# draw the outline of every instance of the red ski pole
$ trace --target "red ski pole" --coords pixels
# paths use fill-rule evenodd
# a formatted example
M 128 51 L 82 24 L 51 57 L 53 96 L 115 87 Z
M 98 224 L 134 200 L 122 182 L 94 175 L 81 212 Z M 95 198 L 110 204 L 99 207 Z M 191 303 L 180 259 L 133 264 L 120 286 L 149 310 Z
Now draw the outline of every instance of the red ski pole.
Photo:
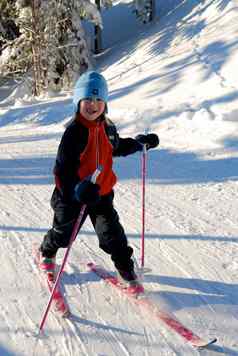
M 59 284 L 60 279 L 63 271 L 70 251 L 73 243 L 76 238 L 77 234 L 78 234 L 80 225 L 83 219 L 86 207 L 86 205 L 83 205 L 82 207 L 79 215 L 74 226 L 73 231 L 71 235 L 70 241 L 65 253 L 61 267 L 57 275 L 57 277 L 51 292 L 51 294 L 44 313 L 39 327 L 39 332 L 42 332 L 43 328 L 49 312 L 53 299 L 55 292 Z M 90 180 L 94 183 L 96 183 L 97 176 L 99 175 L 101 171 L 101 167 L 98 167 L 92 176 Z
M 146 149 L 146 145 L 143 145 L 142 160 L 142 224 L 141 243 L 141 267 L 142 271 L 144 267 L 145 251 L 145 187 L 146 169 L 146 154 L 147 150 Z

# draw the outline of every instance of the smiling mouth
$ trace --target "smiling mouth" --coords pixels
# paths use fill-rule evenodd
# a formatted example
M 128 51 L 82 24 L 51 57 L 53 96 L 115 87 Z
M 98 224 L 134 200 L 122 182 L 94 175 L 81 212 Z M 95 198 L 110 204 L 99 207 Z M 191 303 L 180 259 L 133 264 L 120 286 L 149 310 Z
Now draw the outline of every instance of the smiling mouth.
M 95 110 L 87 110 L 87 113 L 91 115 L 95 114 L 99 111 Z

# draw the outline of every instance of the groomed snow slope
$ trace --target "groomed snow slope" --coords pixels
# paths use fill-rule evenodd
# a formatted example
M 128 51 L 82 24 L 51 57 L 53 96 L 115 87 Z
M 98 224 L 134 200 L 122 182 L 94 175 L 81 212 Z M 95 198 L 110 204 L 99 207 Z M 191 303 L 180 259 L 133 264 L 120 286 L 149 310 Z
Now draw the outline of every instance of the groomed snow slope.
M 40 243 L 52 220 L 52 213 L 49 202 L 53 186 L 52 168 L 59 140 L 72 112 L 70 93 L 64 96 L 35 101 L 15 96 L 14 104 L 5 98 L 0 105 L 0 255 L 1 261 L 0 284 L 0 355 L 83 356 L 103 356 L 238 355 L 238 251 L 237 200 L 238 178 L 238 93 L 237 89 L 238 33 L 238 10 L 236 0 L 180 1 L 158 2 L 158 18 L 152 25 L 140 26 L 140 34 L 130 33 L 130 23 L 123 23 L 122 32 L 123 43 L 117 34 L 117 42 L 97 58 L 98 67 L 107 78 L 110 88 L 109 114 L 118 126 L 121 136 L 133 136 L 144 131 L 157 132 L 161 141 L 160 147 L 148 153 L 146 196 L 146 244 L 145 265 L 152 270 L 144 277 L 144 284 L 149 294 L 158 305 L 170 311 L 199 335 L 218 338 L 218 343 L 203 351 L 195 350 L 151 316 L 139 309 L 87 270 L 86 262 L 94 261 L 113 271 L 111 259 L 99 250 L 97 239 L 90 223 L 86 222 L 73 248 L 63 278 L 64 288 L 74 316 L 71 320 L 63 320 L 50 313 L 45 328 L 45 335 L 40 340 L 36 337 L 40 320 L 48 299 L 48 294 L 41 284 L 38 271 L 33 264 L 32 246 Z M 115 192 L 115 203 L 138 260 L 140 255 L 141 203 L 140 153 L 114 161 L 119 180 Z M 114 17 L 106 17 L 111 21 L 119 21 L 120 3 L 113 11 Z M 60 251 L 58 261 L 62 258 L 64 251 Z M 127 40 L 125 36 L 126 25 L 128 29 Z

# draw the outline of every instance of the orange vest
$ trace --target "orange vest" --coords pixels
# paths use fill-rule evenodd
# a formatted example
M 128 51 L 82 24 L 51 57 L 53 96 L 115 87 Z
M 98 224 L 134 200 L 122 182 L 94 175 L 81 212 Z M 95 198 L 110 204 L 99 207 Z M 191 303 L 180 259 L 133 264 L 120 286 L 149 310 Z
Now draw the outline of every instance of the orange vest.
M 113 161 L 112 156 L 113 148 L 106 134 L 105 129 L 105 123 L 103 122 L 91 121 L 87 120 L 81 115 L 77 118 L 84 126 L 88 128 L 88 141 L 86 146 L 84 150 L 80 155 L 80 164 L 78 172 L 78 175 L 81 180 L 93 174 L 98 166 L 101 165 L 102 166 L 102 170 L 98 177 L 96 182 L 100 187 L 100 195 L 104 195 L 110 193 L 117 180 L 116 176 L 112 169 Z

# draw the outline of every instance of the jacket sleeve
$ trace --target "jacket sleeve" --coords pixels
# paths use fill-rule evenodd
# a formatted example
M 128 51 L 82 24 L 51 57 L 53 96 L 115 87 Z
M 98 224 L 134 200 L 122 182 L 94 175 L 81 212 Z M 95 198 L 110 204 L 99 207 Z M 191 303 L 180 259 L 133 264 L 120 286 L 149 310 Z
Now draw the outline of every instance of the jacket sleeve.
M 120 138 L 119 136 L 118 144 L 117 148 L 114 150 L 113 155 L 114 156 L 126 156 L 142 150 L 142 145 L 136 140 L 132 138 Z
M 77 129 L 70 127 L 66 129 L 63 135 L 58 149 L 54 170 L 56 187 L 60 191 L 62 199 L 65 203 L 69 203 L 73 201 L 74 193 L 74 188 L 77 183 L 79 179 L 77 173 L 79 166 L 80 145 L 77 141 Z
M 136 140 L 132 138 L 121 138 L 118 133 L 117 129 L 113 122 L 108 118 L 106 118 L 106 131 L 110 141 L 114 149 L 113 150 L 113 156 L 126 156 L 142 150 L 142 145 Z

